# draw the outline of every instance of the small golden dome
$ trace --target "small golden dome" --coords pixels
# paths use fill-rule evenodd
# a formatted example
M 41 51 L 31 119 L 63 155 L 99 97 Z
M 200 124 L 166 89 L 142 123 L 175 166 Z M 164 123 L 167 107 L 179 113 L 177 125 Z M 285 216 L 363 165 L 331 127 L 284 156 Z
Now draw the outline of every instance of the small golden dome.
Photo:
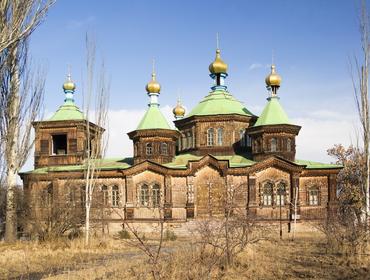
M 63 84 L 63 90 L 68 91 L 74 91 L 76 87 L 74 82 L 71 80 L 71 76 L 70 73 L 67 77 L 67 81 Z
M 156 81 L 156 74 L 154 73 L 152 73 L 152 79 L 146 86 L 146 91 L 149 93 L 159 93 L 161 88 L 160 84 Z
M 216 52 L 216 57 L 214 61 L 209 66 L 209 70 L 212 74 L 227 73 L 228 66 L 221 58 L 220 53 L 220 49 L 217 49 Z
M 281 77 L 280 75 L 276 73 L 275 65 L 271 65 L 271 73 L 266 77 L 265 81 L 267 86 L 275 86 L 279 87 L 281 83 Z
M 176 106 L 173 110 L 173 113 L 175 117 L 184 117 L 185 113 L 185 108 L 181 105 L 180 101 L 178 101 Z

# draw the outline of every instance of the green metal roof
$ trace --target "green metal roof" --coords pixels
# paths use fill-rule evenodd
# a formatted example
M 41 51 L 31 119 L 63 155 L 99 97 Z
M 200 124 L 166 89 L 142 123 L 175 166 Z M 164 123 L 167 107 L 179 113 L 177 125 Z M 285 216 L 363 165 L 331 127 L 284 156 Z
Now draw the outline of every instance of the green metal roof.
M 198 156 L 191 154 L 182 154 L 175 157 L 175 159 L 171 162 L 163 165 L 169 168 L 180 169 L 186 169 L 187 165 L 189 161 L 197 161 L 204 157 L 202 156 Z M 256 163 L 244 156 L 238 155 L 231 155 L 229 156 L 213 156 L 218 160 L 228 160 L 229 162 L 230 167 L 242 167 L 251 166 Z
M 295 162 L 296 164 L 301 165 L 306 165 L 306 169 L 336 169 L 343 168 L 343 166 L 342 165 L 332 164 L 328 164 L 311 161 L 306 160 L 302 160 L 296 159 Z
M 215 115 L 224 114 L 236 114 L 250 116 L 254 115 L 247 109 L 246 109 L 242 103 L 236 99 L 228 92 L 224 90 L 215 90 L 205 97 L 186 117 L 195 116 Z
M 84 120 L 85 118 L 83 114 L 73 101 L 66 101 L 63 105 L 59 107 L 59 108 L 49 120 L 50 121 L 72 120 Z
M 258 119 L 254 126 L 270 125 L 285 124 L 291 124 L 291 123 L 287 115 L 281 105 L 279 101 L 279 98 L 275 96 L 276 97 L 272 97 L 268 98 L 268 102 Z
M 157 105 L 150 105 L 147 111 L 142 119 L 139 124 L 136 130 L 151 129 L 172 129 L 165 118 Z
M 97 169 L 104 170 L 126 169 L 132 166 L 133 162 L 132 158 L 125 158 L 123 159 L 96 159 L 95 161 L 97 162 L 96 167 Z M 67 165 L 47 167 L 38 168 L 34 170 L 26 172 L 24 173 L 27 174 L 46 174 L 49 172 L 55 172 L 82 171 L 86 169 L 86 164 L 83 164 L 79 165 Z

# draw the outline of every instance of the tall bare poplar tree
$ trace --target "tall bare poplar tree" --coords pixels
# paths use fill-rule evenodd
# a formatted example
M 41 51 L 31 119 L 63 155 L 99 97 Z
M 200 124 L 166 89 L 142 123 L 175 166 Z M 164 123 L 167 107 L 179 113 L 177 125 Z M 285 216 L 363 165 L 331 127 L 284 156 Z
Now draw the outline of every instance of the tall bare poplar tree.
M 7 188 L 5 239 L 7 241 L 13 241 L 16 237 L 16 217 L 15 190 L 17 183 L 17 173 L 24 164 L 28 156 L 31 146 L 30 140 L 31 124 L 38 114 L 43 95 L 44 84 L 43 75 L 38 75 L 41 73 L 31 73 L 28 67 L 28 47 L 27 40 L 34 29 L 40 24 L 54 0 L 0 0 L 0 138 L 1 142 L 0 147 L 0 164 L 2 167 L 3 182 Z
M 105 76 L 104 63 L 98 73 L 95 73 L 96 67 L 96 48 L 95 41 L 90 34 L 86 34 L 86 52 L 87 56 L 86 63 L 86 85 L 84 91 L 84 111 L 86 115 L 86 121 L 87 125 L 86 134 L 87 143 L 85 175 L 85 190 L 86 194 L 85 205 L 85 245 L 89 245 L 90 233 L 90 216 L 94 191 L 97 185 L 97 178 L 101 169 L 102 161 L 106 151 L 108 135 L 106 133 L 103 138 L 104 127 L 107 122 L 107 118 L 109 95 L 109 85 Z M 91 114 L 97 127 L 89 125 L 92 118 Z M 90 109 L 94 109 L 93 113 Z
M 370 138 L 369 111 L 368 79 L 369 71 L 370 42 L 369 39 L 369 18 L 366 6 L 366 0 L 361 0 L 360 17 L 360 26 L 361 44 L 362 56 L 360 60 L 355 57 L 355 74 L 352 75 L 352 79 L 354 88 L 356 103 L 360 120 L 363 135 L 362 136 L 365 162 L 364 167 L 364 176 L 362 186 L 362 191 L 364 195 L 364 211 L 366 222 L 368 222 L 370 211 L 370 179 L 369 168 L 370 164 L 369 143 Z

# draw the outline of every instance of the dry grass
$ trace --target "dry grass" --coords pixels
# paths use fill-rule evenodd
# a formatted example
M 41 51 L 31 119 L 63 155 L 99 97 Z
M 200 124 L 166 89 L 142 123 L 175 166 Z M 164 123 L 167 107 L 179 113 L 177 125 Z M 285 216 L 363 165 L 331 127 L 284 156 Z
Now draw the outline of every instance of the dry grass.
M 211 260 L 212 256 L 203 255 L 200 259 L 200 250 L 190 246 L 189 240 L 180 240 L 173 242 L 166 242 L 164 250 L 162 265 L 162 274 L 165 279 L 362 279 L 370 279 L 370 255 L 355 258 L 329 253 L 331 249 L 326 247 L 325 239 L 317 232 L 304 232 L 298 234 L 294 242 L 287 237 L 281 241 L 275 237 L 249 246 L 247 250 L 238 256 L 235 266 L 227 271 L 218 266 L 207 267 L 207 261 Z M 0 279 L 7 279 L 127 279 L 151 279 L 149 272 L 150 267 L 145 258 L 140 252 L 126 245 L 123 240 L 104 239 L 106 240 L 95 240 L 89 249 L 85 249 L 81 241 L 58 241 L 51 243 L 40 244 L 32 242 L 19 243 L 12 245 L 0 244 Z

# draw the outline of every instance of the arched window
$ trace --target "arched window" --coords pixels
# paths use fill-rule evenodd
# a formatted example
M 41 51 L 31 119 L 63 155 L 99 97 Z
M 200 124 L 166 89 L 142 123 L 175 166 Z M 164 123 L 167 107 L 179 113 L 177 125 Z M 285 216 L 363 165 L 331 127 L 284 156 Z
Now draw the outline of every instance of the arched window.
M 181 143 L 181 147 L 182 151 L 184 149 L 186 149 L 187 145 L 186 137 L 185 134 L 182 134 L 181 140 L 182 139 Z
M 148 185 L 145 184 L 141 186 L 140 191 L 140 198 L 139 196 L 140 201 L 140 205 L 143 206 L 148 206 L 149 200 L 149 189 Z
M 319 191 L 318 187 L 315 186 L 308 189 L 308 205 L 312 206 L 316 206 L 319 205 Z
M 186 134 L 187 142 L 187 148 L 191 148 L 192 146 L 192 137 L 191 132 L 187 132 Z
M 109 195 L 108 192 L 108 187 L 104 185 L 101 187 L 102 195 L 102 204 L 105 206 L 109 205 L 108 204 Z
M 160 145 L 161 150 L 161 154 L 163 155 L 167 155 L 168 153 L 168 147 L 167 143 L 161 143 L 161 147 Z
M 112 207 L 118 207 L 119 205 L 119 190 L 118 186 L 113 186 L 112 189 Z
M 134 156 L 137 156 L 138 152 L 138 143 L 135 143 L 134 148 Z
M 160 204 L 160 186 L 156 184 L 152 187 L 152 206 L 154 207 L 158 207 Z
M 291 148 L 291 139 L 287 139 L 287 150 L 289 153 L 292 149 Z
M 251 147 L 252 143 L 251 137 L 248 135 L 246 135 L 246 143 L 247 147 Z
M 85 207 L 86 199 L 86 192 L 85 190 L 86 186 L 84 185 L 83 184 L 80 188 L 81 204 L 82 207 Z
M 147 143 L 146 146 L 146 155 L 152 155 L 153 151 L 153 147 L 152 143 Z
M 280 205 L 283 206 L 285 205 L 286 193 L 286 187 L 285 183 L 281 182 L 277 185 L 277 188 L 276 205 Z
M 213 128 L 209 128 L 207 132 L 207 146 L 213 146 L 214 144 L 214 130 Z
M 245 147 L 245 130 L 243 129 L 239 131 L 240 146 L 243 147 Z
M 276 138 L 271 138 L 270 143 L 271 146 L 270 149 L 271 152 L 276 152 L 277 150 L 277 142 Z
M 268 182 L 264 184 L 263 189 L 263 194 L 262 196 L 263 200 L 262 202 L 264 206 L 271 206 L 272 204 L 273 186 L 273 184 L 269 182 Z
M 224 145 L 223 144 L 223 128 L 218 128 L 217 131 L 217 144 L 220 146 Z

